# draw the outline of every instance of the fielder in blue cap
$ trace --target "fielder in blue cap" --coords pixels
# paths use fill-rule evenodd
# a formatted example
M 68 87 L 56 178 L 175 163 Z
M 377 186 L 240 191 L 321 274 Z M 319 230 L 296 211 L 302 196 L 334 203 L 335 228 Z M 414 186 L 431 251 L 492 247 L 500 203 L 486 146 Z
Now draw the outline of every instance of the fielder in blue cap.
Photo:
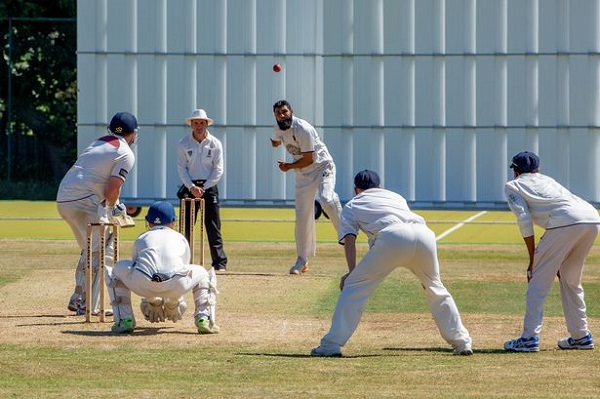
M 417 276 L 426 292 L 430 310 L 442 336 L 453 348 L 453 353 L 457 355 L 472 355 L 471 338 L 461 319 L 454 300 L 441 282 L 435 235 L 426 225 L 424 219 L 410 210 L 405 199 L 400 195 L 380 187 L 381 182 L 378 174 L 370 170 L 364 170 L 355 175 L 354 182 L 356 196 L 345 205 L 341 213 L 339 233 L 339 243 L 343 245 L 349 272 L 342 276 L 340 283 L 341 292 L 332 319 L 330 330 L 322 338 L 318 347 L 312 349 L 311 356 L 322 357 L 342 357 L 341 349 L 348 341 L 357 327 L 369 296 L 374 292 L 379 284 L 397 267 L 406 267 Z M 368 252 L 357 264 L 356 253 L 356 237 L 361 229 L 367 235 L 370 247 Z
M 514 178 L 506 183 L 505 192 L 509 207 L 516 216 L 519 229 L 525 243 L 529 258 L 527 269 L 528 286 L 523 330 L 520 337 L 505 342 L 504 350 L 516 352 L 539 352 L 539 336 L 542 330 L 543 306 L 548 293 L 558 275 L 565 319 L 569 336 L 558 341 L 557 345 L 559 349 L 594 349 L 594 344 L 587 320 L 583 288 L 581 284 L 585 260 L 598 234 L 600 227 L 600 217 L 597 210 L 591 204 L 572 193 L 566 188 L 550 177 L 539 173 L 540 159 L 534 152 L 523 151 L 513 156 L 510 166 L 513 170 Z M 534 223 L 546 231 L 535 247 Z
M 529 151 L 522 151 L 513 156 L 511 162 L 510 167 L 520 173 L 533 173 L 539 171 L 540 164 L 540 160 L 538 156 L 534 153 Z

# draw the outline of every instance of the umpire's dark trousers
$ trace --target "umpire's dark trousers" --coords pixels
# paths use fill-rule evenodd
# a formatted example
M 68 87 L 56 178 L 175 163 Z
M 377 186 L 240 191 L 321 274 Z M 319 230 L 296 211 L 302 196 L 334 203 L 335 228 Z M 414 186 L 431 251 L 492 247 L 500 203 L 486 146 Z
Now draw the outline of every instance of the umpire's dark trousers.
M 227 263 L 227 257 L 223 247 L 223 242 L 221 232 L 221 226 L 219 200 L 218 188 L 216 185 L 205 190 L 203 196 L 205 207 L 205 227 L 212 260 L 212 266 L 217 270 L 225 270 Z M 190 234 L 189 227 L 187 225 L 183 235 L 190 241 Z M 186 204 L 186 214 L 189 214 L 191 205 L 188 201 Z M 196 222 L 199 209 L 196 205 L 194 223 Z

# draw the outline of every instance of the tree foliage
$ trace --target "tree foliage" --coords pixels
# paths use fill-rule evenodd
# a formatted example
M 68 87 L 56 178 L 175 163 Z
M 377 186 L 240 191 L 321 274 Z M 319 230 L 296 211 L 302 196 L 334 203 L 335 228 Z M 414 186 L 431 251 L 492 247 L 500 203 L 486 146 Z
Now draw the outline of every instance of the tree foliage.
M 0 5 L 0 23 L 3 59 L 0 63 L 0 135 L 1 141 L 0 156 L 3 160 L 0 169 L 3 184 L 2 197 L 18 198 L 29 194 L 16 192 L 16 184 L 25 182 L 30 186 L 46 182 L 51 195 L 64 173 L 76 157 L 76 103 L 77 97 L 76 60 L 76 0 L 49 1 L 5 0 Z

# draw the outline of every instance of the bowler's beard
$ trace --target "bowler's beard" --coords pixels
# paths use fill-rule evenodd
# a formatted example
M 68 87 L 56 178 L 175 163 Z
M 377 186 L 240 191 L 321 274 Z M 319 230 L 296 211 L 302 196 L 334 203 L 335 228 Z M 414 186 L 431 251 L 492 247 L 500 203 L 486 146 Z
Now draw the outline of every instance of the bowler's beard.
M 292 125 L 292 118 L 291 118 L 280 121 L 278 120 L 277 119 L 277 123 L 280 129 L 285 131 L 286 130 L 290 129 Z

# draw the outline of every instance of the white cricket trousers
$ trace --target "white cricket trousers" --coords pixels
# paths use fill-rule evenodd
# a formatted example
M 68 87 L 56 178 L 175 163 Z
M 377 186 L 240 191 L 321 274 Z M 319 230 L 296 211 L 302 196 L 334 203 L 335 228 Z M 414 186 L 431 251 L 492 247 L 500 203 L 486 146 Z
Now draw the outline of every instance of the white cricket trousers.
M 118 311 L 119 319 L 134 317 L 131 305 L 131 291 L 141 297 L 149 299 L 158 297 L 176 302 L 188 292 L 197 287 L 199 293 L 194 293 L 195 315 L 201 314 L 210 315 L 208 300 L 209 274 L 203 266 L 191 264 L 179 269 L 178 273 L 185 273 L 185 275 L 177 275 L 170 279 L 161 283 L 152 281 L 140 271 L 135 268 L 135 262 L 131 260 L 121 260 L 113 267 L 107 267 L 105 271 L 113 306 L 119 308 L 114 310 Z M 124 287 L 119 285 L 117 281 L 123 282 Z
M 385 277 L 398 267 L 405 267 L 416 275 L 425 289 L 430 310 L 442 337 L 454 347 L 472 343 L 470 335 L 463 325 L 456 305 L 451 295 L 444 286 L 440 278 L 435 235 L 425 224 L 392 224 L 379 232 L 372 247 L 349 275 L 340 294 L 333 316 L 330 330 L 321 341 L 321 346 L 332 348 L 344 346 L 356 329 L 368 299 Z
M 522 336 L 529 338 L 535 335 L 539 335 L 542 329 L 543 311 L 543 305 L 557 275 L 560 270 L 560 291 L 564 315 L 568 332 L 573 338 L 578 339 L 589 333 L 586 312 L 586 305 L 584 299 L 584 291 L 581 283 L 585 260 L 600 230 L 600 225 L 592 224 L 577 224 L 569 226 L 547 230 L 543 235 L 536 248 L 533 265 L 532 274 L 527 291 L 527 304 L 524 319 L 524 328 Z
M 317 193 L 323 209 L 327 214 L 337 233 L 339 226 L 339 221 L 342 208 L 338 195 L 335 191 L 336 177 L 335 165 L 332 163 L 325 163 L 324 165 L 308 173 L 296 172 L 295 197 L 295 211 L 296 215 L 295 228 L 295 234 L 297 254 L 306 261 L 316 254 L 316 232 L 314 216 L 314 203 Z

